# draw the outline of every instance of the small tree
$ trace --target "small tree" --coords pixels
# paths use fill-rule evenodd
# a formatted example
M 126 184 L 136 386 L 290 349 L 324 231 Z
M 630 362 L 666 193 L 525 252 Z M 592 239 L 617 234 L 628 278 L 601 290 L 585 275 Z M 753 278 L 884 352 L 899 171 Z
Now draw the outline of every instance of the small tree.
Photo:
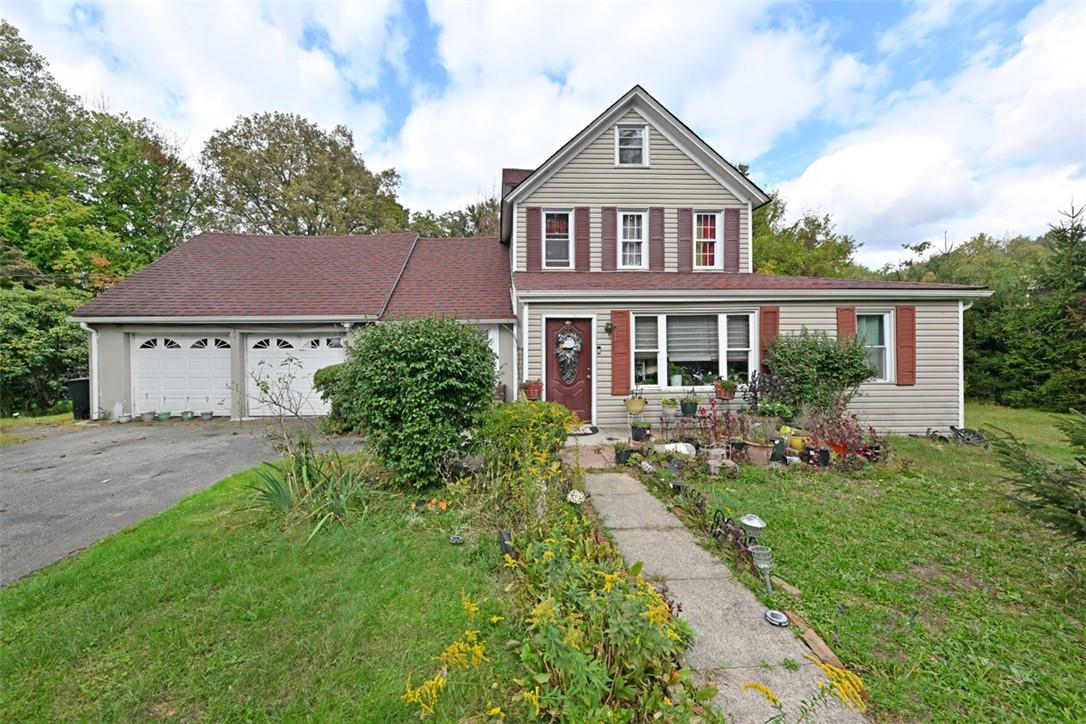
M 874 377 L 876 373 L 868 361 L 864 347 L 855 339 L 835 340 L 822 333 L 812 333 L 805 330 L 799 334 L 779 336 L 770 346 L 765 363 L 767 368 L 778 380 L 777 393 L 769 396 L 776 401 L 784 402 L 796 410 L 808 407 L 831 408 L 840 401 L 847 403 L 855 393 L 861 383 Z
M 336 382 L 337 409 L 351 428 L 365 433 L 376 454 L 403 485 L 419 489 L 437 481 L 446 459 L 462 444 L 462 432 L 475 426 L 492 403 L 496 379 L 494 356 L 484 335 L 476 329 L 453 320 L 431 317 L 367 327 L 352 345 Z
M 1056 464 L 1042 457 L 1012 433 L 997 429 L 997 434 L 987 432 L 1004 468 L 1010 473 L 1003 478 L 1014 487 L 1016 501 L 1039 518 L 1081 543 L 1086 541 L 1086 415 L 1072 409 L 1071 418 L 1057 423 L 1075 454 L 1077 465 Z

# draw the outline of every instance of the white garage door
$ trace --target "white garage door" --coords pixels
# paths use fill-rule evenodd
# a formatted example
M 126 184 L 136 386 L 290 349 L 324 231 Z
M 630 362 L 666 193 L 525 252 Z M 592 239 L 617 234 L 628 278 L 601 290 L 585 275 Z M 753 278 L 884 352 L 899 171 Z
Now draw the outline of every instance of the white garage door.
M 246 344 L 247 390 L 249 416 L 276 415 L 282 406 L 290 410 L 296 409 L 305 415 L 326 415 L 330 406 L 323 401 L 313 387 L 313 374 L 321 368 L 343 362 L 345 358 L 344 340 L 343 335 L 325 333 L 304 335 L 248 335 Z M 267 393 L 261 388 L 265 383 L 268 388 Z
M 225 336 L 164 334 L 155 336 L 135 336 L 132 344 L 133 400 L 134 414 L 150 411 L 169 411 L 176 416 L 186 409 L 198 414 L 209 410 L 218 415 L 231 415 L 231 347 L 229 339 Z

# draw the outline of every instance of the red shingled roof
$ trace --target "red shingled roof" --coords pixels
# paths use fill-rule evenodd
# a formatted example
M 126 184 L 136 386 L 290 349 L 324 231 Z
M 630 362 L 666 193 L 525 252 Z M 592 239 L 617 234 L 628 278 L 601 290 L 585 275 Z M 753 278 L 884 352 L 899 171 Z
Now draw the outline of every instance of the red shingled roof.
M 579 290 L 630 291 L 645 290 L 775 290 L 876 289 L 899 290 L 909 289 L 950 290 L 965 290 L 982 288 L 954 284 L 905 282 L 778 276 L 742 273 L 712 272 L 679 273 L 675 272 L 583 272 L 550 271 L 546 272 L 518 272 L 513 276 L 517 291 L 547 290 L 575 292 Z
M 191 239 L 76 310 L 74 317 L 204 317 L 379 316 L 418 235 L 411 233 L 364 236 L 280 236 L 204 233 Z
M 497 237 L 420 239 L 390 300 L 383 318 L 390 319 L 434 314 L 468 320 L 515 320 L 511 304 L 509 250 Z

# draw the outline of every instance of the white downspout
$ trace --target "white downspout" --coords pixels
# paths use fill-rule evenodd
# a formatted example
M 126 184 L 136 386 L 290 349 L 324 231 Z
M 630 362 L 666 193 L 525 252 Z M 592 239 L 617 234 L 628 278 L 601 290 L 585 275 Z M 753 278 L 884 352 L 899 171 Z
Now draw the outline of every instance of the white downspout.
M 958 427 L 963 428 L 965 424 L 964 401 L 964 313 L 974 305 L 972 301 L 966 303 L 959 300 L 958 340 L 959 372 L 959 418 Z
M 89 334 L 89 391 L 91 420 L 98 420 L 100 407 L 98 371 L 99 364 L 98 353 L 98 332 L 84 322 L 79 322 L 80 327 Z

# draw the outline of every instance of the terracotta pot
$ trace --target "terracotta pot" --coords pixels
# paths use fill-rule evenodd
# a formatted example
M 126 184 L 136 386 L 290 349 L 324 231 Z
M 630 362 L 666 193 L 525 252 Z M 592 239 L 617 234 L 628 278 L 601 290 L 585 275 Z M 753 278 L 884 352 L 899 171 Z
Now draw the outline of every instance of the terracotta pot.
M 542 388 L 542 383 L 524 383 L 521 388 L 528 400 L 537 401 L 541 398 Z
M 761 465 L 767 465 L 769 464 L 773 449 L 772 445 L 748 442 L 745 447 L 746 454 L 751 463 Z
M 716 391 L 716 399 L 721 400 L 728 401 L 734 398 L 736 390 L 735 388 L 725 388 L 717 383 L 713 383 Z

